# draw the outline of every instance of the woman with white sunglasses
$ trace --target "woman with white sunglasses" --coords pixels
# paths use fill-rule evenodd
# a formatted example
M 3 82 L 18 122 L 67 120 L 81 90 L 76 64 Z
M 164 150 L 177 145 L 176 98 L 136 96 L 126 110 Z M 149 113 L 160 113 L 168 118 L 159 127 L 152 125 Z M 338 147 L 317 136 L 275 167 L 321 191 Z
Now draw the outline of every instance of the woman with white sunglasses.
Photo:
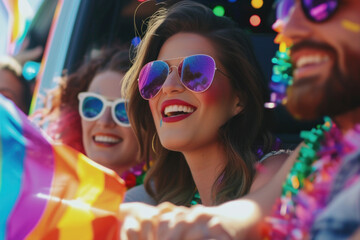
M 99 56 L 82 65 L 76 72 L 68 76 L 60 86 L 61 88 L 58 97 L 60 104 L 60 111 L 59 118 L 51 124 L 49 129 L 50 135 L 57 140 L 83 151 L 88 157 L 96 162 L 117 172 L 125 181 L 128 188 L 132 187 L 142 181 L 137 181 L 136 178 L 141 178 L 144 173 L 144 161 L 139 158 L 137 141 L 129 122 L 126 110 L 126 106 L 127 102 L 122 98 L 121 91 L 122 78 L 131 65 L 129 58 L 129 52 L 121 49 L 108 49 L 102 51 Z

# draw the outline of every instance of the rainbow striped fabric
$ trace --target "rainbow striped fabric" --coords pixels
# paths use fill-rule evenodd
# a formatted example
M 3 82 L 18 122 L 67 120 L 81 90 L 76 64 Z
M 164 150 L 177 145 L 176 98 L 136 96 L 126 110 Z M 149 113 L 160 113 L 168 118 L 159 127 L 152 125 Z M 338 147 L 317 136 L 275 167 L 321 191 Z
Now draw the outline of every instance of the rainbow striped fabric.
M 103 167 L 88 159 L 80 153 L 67 146 L 50 143 L 37 127 L 33 125 L 21 111 L 17 109 L 13 103 L 5 98 L 0 93 L 0 240 L 37 239 L 64 239 L 69 240 L 74 239 L 78 240 L 89 239 L 118 239 L 119 226 L 117 218 L 118 208 L 123 199 L 125 191 L 124 183 L 114 172 Z

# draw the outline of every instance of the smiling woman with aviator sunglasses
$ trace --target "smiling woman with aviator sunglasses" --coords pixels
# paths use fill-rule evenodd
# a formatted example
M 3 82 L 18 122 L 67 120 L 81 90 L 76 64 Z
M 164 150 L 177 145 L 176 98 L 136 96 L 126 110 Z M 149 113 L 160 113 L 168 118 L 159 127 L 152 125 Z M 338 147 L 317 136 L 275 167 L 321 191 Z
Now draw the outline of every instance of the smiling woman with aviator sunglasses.
M 237 198 L 259 187 L 270 178 L 287 155 L 285 154 L 273 156 L 262 162 L 268 169 L 262 174 L 256 172 L 255 166 L 260 159 L 261 151 L 267 154 L 272 148 L 272 137 L 267 128 L 267 122 L 271 119 L 265 119 L 264 103 L 267 98 L 266 83 L 263 79 L 248 38 L 236 24 L 228 18 L 215 16 L 209 8 L 191 1 L 181 1 L 166 10 L 162 9 L 150 20 L 148 29 L 138 49 L 134 64 L 124 77 L 123 92 L 129 95 L 129 113 L 131 124 L 140 141 L 142 155 L 146 158 L 152 154 L 154 162 L 145 179 L 145 187 L 139 186 L 126 194 L 125 201 L 138 201 L 152 204 L 156 204 L 168 201 L 178 205 L 190 206 L 199 203 L 206 205 L 216 205 Z M 146 137 L 140 138 L 144 132 Z

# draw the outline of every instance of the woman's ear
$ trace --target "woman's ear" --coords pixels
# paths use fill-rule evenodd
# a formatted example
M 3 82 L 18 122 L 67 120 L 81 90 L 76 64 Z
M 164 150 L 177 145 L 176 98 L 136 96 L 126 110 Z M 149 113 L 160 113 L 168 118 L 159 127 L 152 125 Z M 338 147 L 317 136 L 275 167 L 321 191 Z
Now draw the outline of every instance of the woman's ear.
M 234 101 L 233 110 L 233 116 L 235 116 L 241 112 L 242 112 L 246 105 L 246 101 L 244 96 L 241 96 L 244 94 L 238 93 L 237 93 Z

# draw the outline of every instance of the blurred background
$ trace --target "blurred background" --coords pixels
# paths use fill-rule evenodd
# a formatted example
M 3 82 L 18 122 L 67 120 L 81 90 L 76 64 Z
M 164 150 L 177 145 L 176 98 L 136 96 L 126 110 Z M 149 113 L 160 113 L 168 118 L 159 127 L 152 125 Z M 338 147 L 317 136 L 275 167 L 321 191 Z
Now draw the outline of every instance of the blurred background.
M 134 45 L 140 40 L 135 38 L 135 26 L 140 34 L 146 30 L 146 20 L 159 6 L 173 4 L 174 0 L 155 0 L 148 2 L 141 0 L 109 0 L 105 1 L 93 0 L 0 0 L 0 24 L 2 31 L 0 38 L 0 54 L 16 55 L 21 49 L 24 39 L 28 39 L 29 43 L 25 48 L 30 49 L 40 45 L 45 48 L 49 36 L 50 28 L 62 28 L 65 32 L 65 25 L 70 28 L 69 33 L 70 43 L 65 63 L 65 67 L 71 72 L 75 69 L 78 61 L 87 53 L 104 45 L 125 44 L 131 41 Z M 275 32 L 270 28 L 275 19 L 274 0 L 197 0 L 213 9 L 214 13 L 220 16 L 227 16 L 238 22 L 240 26 L 253 35 L 254 43 L 261 54 L 271 55 L 277 47 L 273 43 Z M 271 71 L 270 63 L 262 64 L 267 74 Z
M 95 54 L 100 49 L 107 46 L 123 46 L 136 47 L 146 29 L 146 24 L 149 16 L 161 6 L 172 4 L 178 1 L 170 0 L 155 0 L 149 1 L 135 0 L 2 0 L 0 4 L 0 25 L 2 32 L 0 36 L 0 55 L 16 55 L 24 51 L 40 46 L 44 49 L 40 56 L 31 60 L 41 66 L 30 65 L 30 69 L 23 69 L 23 72 L 33 73 L 28 79 L 34 86 L 34 93 L 30 111 L 33 112 L 44 105 L 41 97 L 50 89 L 54 88 L 58 83 L 57 79 L 65 73 L 72 73 L 85 61 Z M 271 60 L 278 49 L 278 45 L 274 43 L 275 33 L 271 27 L 276 18 L 274 0 L 194 0 L 210 7 L 216 15 L 229 17 L 236 21 L 251 37 L 259 61 L 267 80 L 270 81 L 272 73 L 272 65 Z M 298 134 L 301 129 L 309 129 L 314 126 L 314 122 L 301 122 L 293 119 L 281 105 L 274 110 L 274 132 L 285 142 L 291 145 L 295 145 L 300 141 Z

